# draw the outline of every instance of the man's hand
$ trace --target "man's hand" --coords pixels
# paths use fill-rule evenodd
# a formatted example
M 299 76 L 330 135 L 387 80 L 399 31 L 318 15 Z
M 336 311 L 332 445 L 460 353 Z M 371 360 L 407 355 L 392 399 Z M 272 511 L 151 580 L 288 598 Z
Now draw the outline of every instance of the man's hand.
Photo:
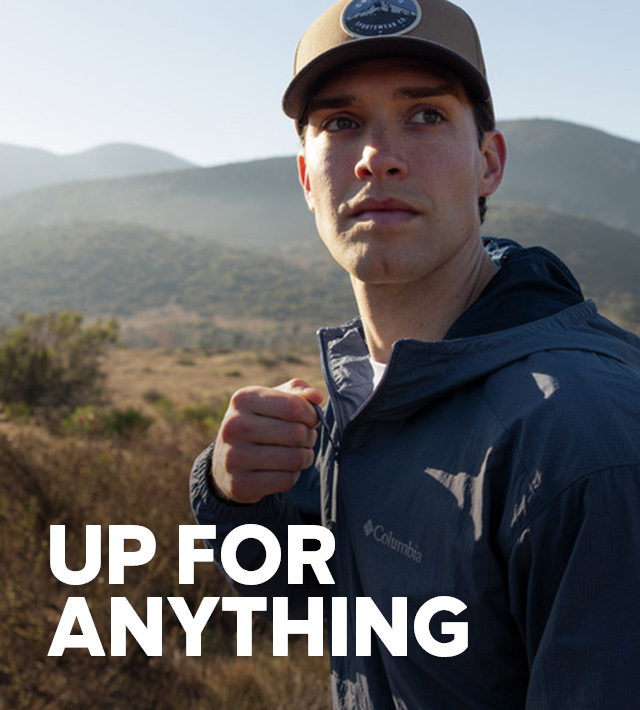
M 313 448 L 317 436 L 315 428 L 319 421 L 312 404 L 319 404 L 324 400 L 323 393 L 298 378 L 274 388 L 258 387 L 242 388 L 233 395 L 218 434 L 212 460 L 212 475 L 215 487 L 222 498 L 237 503 L 255 503 L 266 495 L 291 489 L 297 481 L 300 471 L 313 463 Z

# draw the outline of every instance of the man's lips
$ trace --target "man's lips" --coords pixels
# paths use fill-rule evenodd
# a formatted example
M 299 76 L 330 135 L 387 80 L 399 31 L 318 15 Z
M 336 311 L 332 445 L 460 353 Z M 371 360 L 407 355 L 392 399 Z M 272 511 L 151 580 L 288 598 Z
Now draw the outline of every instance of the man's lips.
M 409 203 L 391 198 L 386 199 L 367 199 L 354 203 L 349 212 L 350 217 L 358 221 L 373 221 L 382 224 L 390 224 L 410 219 L 415 215 L 419 214 L 419 210 Z
M 408 203 L 397 199 L 389 198 L 384 200 L 372 199 L 366 199 L 359 202 L 355 203 L 351 209 L 351 217 L 358 216 L 364 213 L 373 212 L 406 212 L 418 214 L 418 210 Z

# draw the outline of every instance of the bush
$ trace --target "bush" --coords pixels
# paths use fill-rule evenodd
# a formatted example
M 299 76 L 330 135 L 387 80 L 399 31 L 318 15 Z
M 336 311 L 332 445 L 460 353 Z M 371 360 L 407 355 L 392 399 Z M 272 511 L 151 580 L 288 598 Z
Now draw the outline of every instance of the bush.
M 124 438 L 128 438 L 139 435 L 147 430 L 153 421 L 151 417 L 146 416 L 139 410 L 134 408 L 103 410 L 95 406 L 78 407 L 72 414 L 62 421 L 62 430 L 68 434 L 78 434 L 104 436 L 113 435 Z
M 125 409 L 114 409 L 106 413 L 103 418 L 103 424 L 106 432 L 125 438 L 136 436 L 146 431 L 154 420 L 145 415 L 139 410 L 133 407 L 129 407 Z
M 180 418 L 178 409 L 175 404 L 170 398 L 164 396 L 160 396 L 153 401 L 152 405 L 155 411 L 166 421 L 172 424 L 177 424 Z
M 16 422 L 27 422 L 31 415 L 31 408 L 26 404 L 19 402 L 8 403 L 2 407 L 2 418 Z
M 83 314 L 66 311 L 59 314 L 37 315 L 20 314 L 16 317 L 17 326 L 13 328 L 0 327 L 0 401 L 7 403 L 21 403 L 30 408 L 41 407 L 52 409 L 63 407 L 75 407 L 92 402 L 99 395 L 103 377 L 100 368 L 100 359 L 109 343 L 117 341 L 118 325 L 114 318 L 105 323 L 98 321 L 90 326 L 83 326 Z

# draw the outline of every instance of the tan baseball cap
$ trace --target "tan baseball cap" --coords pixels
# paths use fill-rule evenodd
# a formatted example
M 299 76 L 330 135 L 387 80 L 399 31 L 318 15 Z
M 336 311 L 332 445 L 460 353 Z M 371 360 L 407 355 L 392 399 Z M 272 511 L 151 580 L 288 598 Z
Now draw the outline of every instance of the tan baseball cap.
M 347 64 L 368 59 L 400 57 L 416 57 L 432 61 L 453 71 L 460 79 L 473 96 L 490 104 L 491 99 L 479 37 L 471 19 L 462 9 L 446 0 L 339 0 L 312 24 L 299 42 L 295 55 L 293 77 L 283 97 L 283 109 L 288 116 L 295 119 L 301 118 L 310 97 L 322 81 L 332 72 Z

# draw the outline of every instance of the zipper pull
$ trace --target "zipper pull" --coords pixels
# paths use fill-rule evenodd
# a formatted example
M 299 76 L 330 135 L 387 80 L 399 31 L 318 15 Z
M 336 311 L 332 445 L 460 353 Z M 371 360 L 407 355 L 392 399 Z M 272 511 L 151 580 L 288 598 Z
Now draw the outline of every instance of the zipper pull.
M 337 453 L 339 449 L 338 443 L 335 440 L 332 435 L 331 430 L 327 422 L 323 409 L 318 405 L 312 403 L 318 417 L 320 423 L 325 430 L 333 448 L 334 454 L 337 458 Z

